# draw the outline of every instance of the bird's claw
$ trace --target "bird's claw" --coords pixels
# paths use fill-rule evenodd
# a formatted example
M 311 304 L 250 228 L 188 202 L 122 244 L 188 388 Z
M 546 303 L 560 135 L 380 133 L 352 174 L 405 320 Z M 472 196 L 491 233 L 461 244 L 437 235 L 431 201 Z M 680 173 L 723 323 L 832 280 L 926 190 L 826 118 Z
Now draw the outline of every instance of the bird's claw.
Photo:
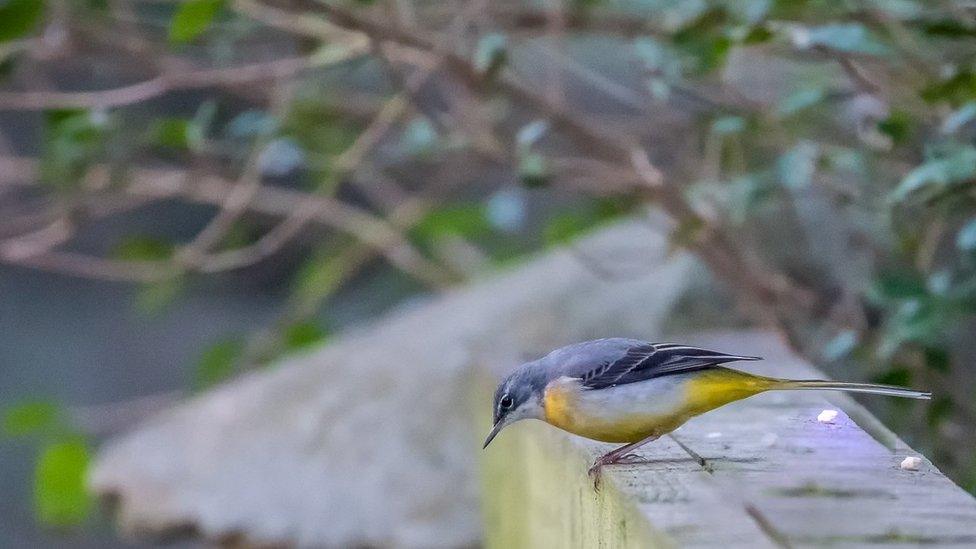
M 600 488 L 602 473 L 602 466 L 605 464 L 598 460 L 587 470 L 588 477 L 592 479 L 593 483 L 594 491 L 599 493 Z
M 618 458 L 612 463 L 619 464 L 636 464 L 645 462 L 646 460 L 642 457 L 635 453 L 629 453 Z
M 609 465 L 625 465 L 642 463 L 646 460 L 635 453 L 629 453 L 624 455 L 607 458 L 607 456 L 603 456 L 594 461 L 593 465 L 589 468 L 587 473 L 589 477 L 593 479 L 595 491 L 599 491 L 603 467 Z

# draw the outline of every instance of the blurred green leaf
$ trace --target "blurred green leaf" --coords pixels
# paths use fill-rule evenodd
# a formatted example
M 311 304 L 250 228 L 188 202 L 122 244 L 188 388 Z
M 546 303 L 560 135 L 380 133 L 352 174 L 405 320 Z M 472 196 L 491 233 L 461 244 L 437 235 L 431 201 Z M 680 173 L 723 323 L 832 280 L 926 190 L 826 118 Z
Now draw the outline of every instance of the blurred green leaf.
M 757 25 L 748 29 L 741 41 L 745 45 L 755 45 L 768 42 L 774 38 L 775 34 L 763 25 Z
M 507 60 L 507 54 L 506 50 L 507 38 L 504 34 L 496 33 L 489 33 L 484 35 L 479 39 L 475 49 L 474 58 L 474 65 L 477 70 L 484 75 L 486 79 L 491 80 L 504 65 Z
M 0 3 L 0 42 L 7 41 L 23 37 L 32 31 L 41 20 L 45 10 L 45 3 L 41 0 L 7 0 Z
M 305 97 L 300 97 L 292 103 L 287 116 L 282 123 L 280 131 L 281 137 L 287 137 L 296 141 L 300 149 L 308 153 L 306 169 L 309 173 L 308 179 L 316 191 L 327 193 L 333 191 L 339 183 L 333 162 L 335 157 L 345 151 L 356 139 L 362 130 L 358 124 L 354 124 L 327 101 Z
M 944 422 L 947 418 L 951 416 L 954 405 L 951 398 L 943 396 L 935 396 L 926 408 L 926 414 L 928 423 L 931 428 L 936 428 Z
M 878 130 L 884 134 L 891 138 L 893 144 L 898 145 L 906 143 L 911 134 L 912 121 L 910 116 L 906 113 L 902 111 L 895 111 L 884 119 L 878 122 Z
M 969 22 L 961 17 L 957 19 L 945 19 L 926 22 L 922 24 L 923 31 L 928 35 L 949 38 L 971 38 L 976 37 L 976 28 Z
M 926 295 L 926 290 L 924 280 L 915 274 L 902 271 L 888 271 L 878 275 L 874 282 L 871 293 L 870 294 L 883 301 L 915 298 Z
M 957 132 L 971 122 L 976 116 L 976 101 L 971 101 L 963 105 L 945 118 L 940 131 L 946 134 L 952 134 Z
M 524 226 L 528 215 L 527 191 L 518 187 L 503 187 L 493 194 L 485 203 L 484 212 L 485 217 L 492 229 L 505 233 L 512 234 L 518 233 Z
M 976 148 L 969 145 L 952 147 L 941 156 L 928 160 L 910 172 L 893 192 L 891 198 L 895 201 L 902 201 L 916 193 L 925 192 L 926 197 L 943 192 L 955 184 L 971 180 L 976 174 Z
M 60 189 L 74 189 L 80 185 L 80 178 L 86 169 L 97 157 L 103 149 L 106 123 L 103 115 L 81 110 L 54 110 L 45 112 L 45 127 L 40 179 Z
M 930 275 L 926 280 L 926 289 L 931 296 L 946 297 L 952 284 L 952 274 L 949 270 L 942 269 Z
M 815 88 L 806 88 L 796 91 L 779 102 L 776 108 L 777 115 L 781 117 L 785 117 L 793 115 L 801 111 L 811 107 L 823 101 L 826 97 L 826 93 L 824 89 L 817 87 Z
M 435 148 L 438 142 L 439 134 L 429 120 L 423 116 L 417 116 L 412 119 L 403 129 L 401 136 L 401 145 L 405 153 L 409 155 L 423 155 L 431 153 Z
M 183 278 L 178 276 L 171 279 L 146 284 L 140 287 L 136 295 L 136 307 L 141 313 L 149 315 L 156 314 L 172 304 L 181 293 L 184 287 L 184 282 Z
M 149 236 L 137 235 L 125 236 L 115 248 L 112 255 L 120 260 L 135 261 L 159 261 L 168 259 L 172 257 L 174 250 L 173 244 L 162 239 Z
M 149 130 L 149 135 L 151 142 L 158 146 L 182 150 L 189 150 L 198 147 L 203 140 L 203 136 L 199 127 L 191 120 L 179 118 L 162 118 L 154 121 Z
M 959 231 L 956 238 L 956 244 L 959 249 L 963 251 L 970 252 L 976 249 L 976 216 L 968 221 Z
M 906 387 L 911 386 L 912 382 L 911 370 L 902 366 L 895 366 L 871 379 L 874 383 L 878 383 Z
M 341 254 L 333 254 L 323 250 L 319 250 L 298 269 L 294 280 L 292 293 L 294 298 L 298 303 L 307 304 L 316 303 L 322 298 L 332 294 L 341 282 L 346 271 Z
M 92 499 L 85 486 L 85 476 L 89 465 L 90 457 L 87 445 L 79 440 L 52 443 L 44 447 L 35 465 L 34 496 L 35 509 L 38 519 L 46 525 L 60 527 L 77 525 L 86 519 L 92 506 Z
M 228 137 L 234 139 L 249 139 L 261 136 L 270 136 L 279 128 L 279 122 L 269 113 L 263 110 L 251 109 L 240 113 L 230 120 L 224 128 L 223 133 Z
M 732 15 L 744 21 L 749 24 L 757 24 L 764 20 L 769 14 L 774 2 L 771 0 L 732 0 L 731 2 L 727 2 L 726 5 L 739 10 L 737 11 L 733 10 Z
M 546 245 L 551 246 L 561 245 L 613 219 L 630 211 L 630 204 L 622 203 L 609 199 L 599 199 L 576 207 L 572 210 L 560 213 L 550 218 L 546 223 L 543 229 L 543 238 Z
M 306 162 L 306 153 L 295 140 L 286 137 L 271 140 L 265 145 L 259 154 L 258 163 L 262 174 L 271 177 L 283 177 L 303 168 Z
M 669 235 L 668 242 L 670 251 L 674 251 L 678 248 L 686 247 L 695 242 L 702 235 L 702 230 L 706 228 L 706 224 L 703 219 L 696 217 L 689 219 L 683 219 L 678 222 Z
M 950 356 L 946 349 L 928 346 L 924 348 L 924 355 L 926 367 L 935 371 L 942 373 L 949 373 L 951 364 Z
M 523 185 L 530 188 L 545 187 L 549 182 L 550 176 L 547 162 L 543 156 L 538 153 L 530 152 L 520 156 L 518 169 L 519 177 Z
M 917 18 L 924 14 L 923 4 L 916 0 L 870 0 L 866 4 L 880 13 L 895 20 L 912 20 Z
M 223 251 L 236 249 L 251 245 L 258 241 L 265 233 L 262 229 L 246 220 L 237 220 L 231 227 L 215 248 Z
M 719 183 L 722 193 L 722 204 L 729 219 L 736 225 L 744 224 L 750 219 L 765 205 L 769 204 L 775 184 L 766 173 L 750 173 Z
M 810 184 L 815 173 L 817 160 L 820 154 L 819 146 L 815 143 L 804 140 L 781 155 L 778 161 L 777 166 L 780 181 L 787 187 L 793 189 L 800 189 Z
M 821 46 L 843 52 L 873 55 L 881 55 L 888 52 L 888 48 L 882 43 L 862 24 L 853 22 L 835 23 L 808 28 L 807 40 L 810 45 Z
M 286 327 L 282 335 L 282 342 L 286 352 L 289 352 L 304 349 L 324 341 L 327 337 L 327 332 L 314 322 L 307 321 L 294 323 Z
M 604 5 L 608 4 L 610 0 L 571 0 L 571 5 L 574 10 L 580 10 L 585 11 Z
M 633 43 L 634 52 L 650 73 L 658 74 L 667 82 L 680 80 L 682 73 L 682 64 L 680 56 L 673 48 L 654 38 L 645 36 L 636 38 Z
M 976 99 L 976 73 L 963 70 L 938 82 L 930 84 L 921 90 L 920 97 L 929 102 L 946 101 L 954 105 L 961 105 Z
M 825 151 L 825 159 L 829 168 L 839 172 L 845 173 L 846 176 L 864 177 L 869 169 L 866 160 L 866 156 L 863 151 L 843 148 L 835 148 Z
M 726 32 L 726 24 L 729 19 L 725 7 L 715 6 L 700 12 L 697 17 L 672 35 L 672 41 L 675 47 L 689 55 L 696 60 L 695 72 L 703 73 L 715 70 L 723 64 L 732 46 L 732 42 Z
M 747 122 L 742 116 L 723 116 L 713 121 L 711 127 L 711 133 L 722 136 L 740 133 L 747 128 Z
M 25 56 L 23 52 L 12 51 L 0 57 L 0 82 L 4 81 L 13 74 L 14 70 Z
M 413 228 L 412 233 L 414 237 L 422 241 L 430 241 L 448 235 L 455 235 L 470 239 L 480 237 L 491 233 L 493 229 L 486 215 L 485 206 L 479 202 L 439 208 L 430 212 Z
M 57 426 L 60 421 L 61 410 L 57 403 L 50 401 L 29 401 L 9 407 L 5 412 L 3 422 L 4 433 L 9 436 L 27 436 L 50 431 Z
M 836 335 L 832 340 L 828 342 L 824 348 L 823 353 L 824 357 L 830 361 L 835 361 L 840 360 L 848 356 L 857 346 L 859 338 L 859 334 L 854 330 L 845 330 Z
M 179 5 L 170 23 L 169 30 L 169 41 L 175 44 L 182 44 L 191 42 L 204 33 L 211 25 L 213 21 L 225 4 L 225 0 L 187 0 Z
M 921 297 L 902 300 L 894 309 L 894 313 L 888 318 L 878 352 L 883 359 L 888 360 L 906 343 L 935 347 L 943 345 L 945 337 L 957 317 L 953 310 L 945 303 L 937 299 L 928 297 Z
M 243 340 L 236 338 L 226 338 L 212 344 L 202 352 L 196 364 L 195 373 L 195 387 L 199 390 L 211 387 L 231 377 L 236 371 L 238 361 L 242 358 L 245 346 Z
M 579 213 L 566 212 L 552 217 L 546 224 L 543 233 L 545 243 L 550 246 L 559 245 L 570 241 L 576 237 L 584 233 L 592 227 L 592 220 L 588 217 Z
M 549 130 L 549 123 L 545 120 L 535 120 L 519 128 L 516 137 L 517 146 L 527 151 L 541 139 Z

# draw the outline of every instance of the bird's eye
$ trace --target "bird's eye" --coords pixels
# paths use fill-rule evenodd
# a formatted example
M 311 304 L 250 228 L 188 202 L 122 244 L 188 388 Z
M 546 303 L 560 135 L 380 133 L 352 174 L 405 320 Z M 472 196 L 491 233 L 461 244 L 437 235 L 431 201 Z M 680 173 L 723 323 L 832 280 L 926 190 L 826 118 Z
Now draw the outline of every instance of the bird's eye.
M 506 395 L 501 399 L 500 404 L 502 408 L 507 409 L 511 407 L 513 403 L 513 399 L 510 396 Z

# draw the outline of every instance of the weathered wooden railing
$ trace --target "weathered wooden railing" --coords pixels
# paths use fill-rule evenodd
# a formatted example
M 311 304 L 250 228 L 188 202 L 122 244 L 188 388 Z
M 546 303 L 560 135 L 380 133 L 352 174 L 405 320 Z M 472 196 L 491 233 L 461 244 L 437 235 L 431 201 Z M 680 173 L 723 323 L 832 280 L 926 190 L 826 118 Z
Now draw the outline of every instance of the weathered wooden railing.
M 152 418 L 134 431 L 102 446 L 90 480 L 97 493 L 114 496 L 121 531 L 138 535 L 193 531 L 209 539 L 262 546 L 341 547 L 470 547 L 484 540 L 492 547 L 591 547 L 820 545 L 929 544 L 976 545 L 976 503 L 923 460 L 919 471 L 900 470 L 899 462 L 912 451 L 849 399 L 811 393 L 769 394 L 713 412 L 643 450 L 647 464 L 608 468 L 601 493 L 595 493 L 584 471 L 603 446 L 572 437 L 540 423 L 525 422 L 505 430 L 486 452 L 480 448 L 489 420 L 492 385 L 504 371 L 557 345 L 611 335 L 662 339 L 675 301 L 701 268 L 686 255 L 668 253 L 666 240 L 643 220 L 617 226 L 478 283 L 390 315 L 311 352 L 224 385 Z M 672 337 L 729 352 L 766 355 L 766 361 L 749 365 L 765 373 L 813 375 L 768 337 L 754 334 Z M 830 406 L 842 411 L 831 425 L 818 423 L 815 416 Z M 484 524 L 479 519 L 479 475 L 483 489 Z
M 482 469 L 487 547 L 757 547 L 921 545 L 938 546 L 976 546 L 976 502 L 847 395 L 812 392 L 778 392 L 743 400 L 695 419 L 640 451 L 645 463 L 607 467 L 598 493 L 585 472 L 593 458 L 611 447 L 569 435 L 538 422 L 523 422 L 506 430 L 484 454 Z M 774 337 L 753 331 L 669 337 L 730 352 L 765 355 L 766 361 L 749 365 L 748 370 L 773 376 L 822 377 L 820 373 L 785 350 Z M 902 468 L 905 457 L 920 457 L 917 468 Z M 825 409 L 839 412 L 830 422 L 817 419 Z

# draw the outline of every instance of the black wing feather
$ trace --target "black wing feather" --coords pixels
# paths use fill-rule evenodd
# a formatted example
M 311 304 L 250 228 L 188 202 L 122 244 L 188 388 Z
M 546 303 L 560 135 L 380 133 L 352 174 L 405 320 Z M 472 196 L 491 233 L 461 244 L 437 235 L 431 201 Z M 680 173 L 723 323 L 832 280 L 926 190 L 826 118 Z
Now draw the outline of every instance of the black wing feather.
M 729 362 L 744 360 L 759 360 L 758 357 L 732 355 L 688 346 L 672 344 L 643 344 L 629 348 L 623 356 L 615 360 L 606 362 L 584 374 L 581 379 L 584 388 L 597 389 L 646 380 L 662 376 L 710 368 Z

